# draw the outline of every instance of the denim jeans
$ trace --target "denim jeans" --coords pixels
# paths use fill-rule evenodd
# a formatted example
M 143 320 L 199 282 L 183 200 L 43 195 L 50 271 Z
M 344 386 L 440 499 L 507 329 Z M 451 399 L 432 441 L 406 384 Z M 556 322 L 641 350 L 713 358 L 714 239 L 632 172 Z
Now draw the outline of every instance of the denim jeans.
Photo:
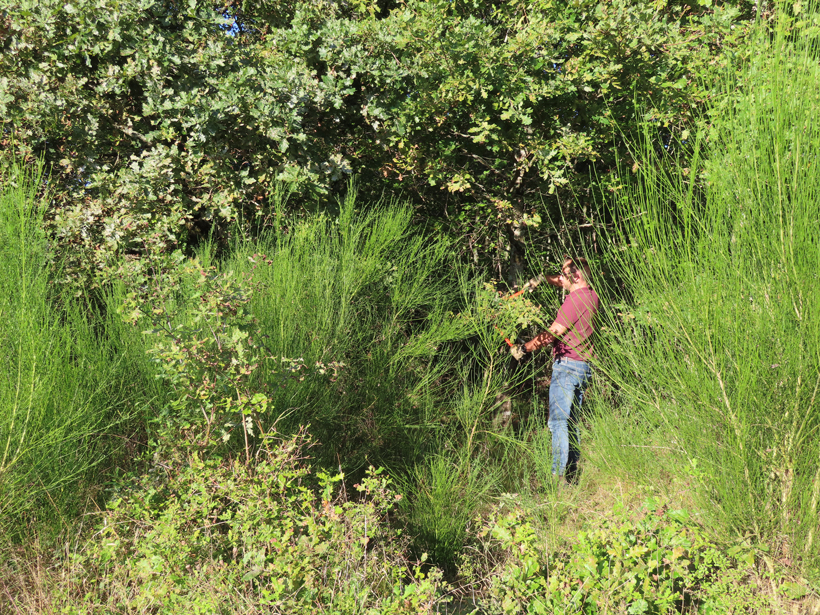
M 559 358 L 554 361 L 549 394 L 549 416 L 548 425 L 552 435 L 552 453 L 553 459 L 552 474 L 562 476 L 568 471 L 574 474 L 580 455 L 580 432 L 577 421 L 583 398 L 584 391 L 591 378 L 591 369 L 588 363 L 565 358 Z

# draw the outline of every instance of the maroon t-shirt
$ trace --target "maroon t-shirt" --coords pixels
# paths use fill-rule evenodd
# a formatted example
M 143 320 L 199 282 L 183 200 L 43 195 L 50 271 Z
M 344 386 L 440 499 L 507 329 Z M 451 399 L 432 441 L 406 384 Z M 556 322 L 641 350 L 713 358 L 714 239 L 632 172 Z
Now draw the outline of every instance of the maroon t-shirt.
M 561 340 L 556 340 L 554 347 L 554 358 L 567 358 L 582 361 L 588 361 L 594 357 L 593 342 L 591 338 L 594 328 L 594 318 L 599 309 L 599 299 L 597 294 L 589 287 L 575 290 L 568 295 L 558 312 L 556 322 L 568 329 Z

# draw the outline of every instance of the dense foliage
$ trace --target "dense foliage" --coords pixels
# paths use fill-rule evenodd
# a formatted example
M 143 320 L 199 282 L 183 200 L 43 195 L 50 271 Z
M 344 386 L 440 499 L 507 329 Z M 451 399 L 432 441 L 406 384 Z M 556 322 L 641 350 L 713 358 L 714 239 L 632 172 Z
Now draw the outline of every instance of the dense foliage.
M 95 485 L 94 470 L 100 464 L 106 467 L 115 462 L 131 435 L 131 417 L 146 398 L 158 394 L 152 381 L 140 381 L 134 364 L 146 361 L 143 348 L 130 346 L 131 335 L 115 314 L 109 319 L 93 321 L 80 303 L 56 293 L 51 283 L 49 241 L 42 224 L 44 204 L 36 195 L 42 176 L 33 169 L 14 167 L 0 171 L 0 346 L 4 355 L 0 364 L 0 531 L 9 537 L 26 524 L 54 520 L 57 527 L 79 515 Z
M 820 147 L 817 47 L 820 19 L 815 12 L 805 17 L 782 17 L 771 30 L 760 31 L 757 46 L 771 51 L 750 62 L 744 70 L 747 90 L 728 96 L 721 121 L 697 136 L 692 156 L 672 161 L 648 147 L 643 150 L 645 167 L 624 189 L 619 204 L 634 216 L 619 229 L 620 242 L 626 247 L 615 264 L 634 293 L 633 303 L 614 316 L 605 332 L 606 371 L 623 389 L 625 402 L 617 421 L 627 414 L 634 418 L 612 428 L 614 415 L 606 411 L 599 432 L 614 444 L 611 456 L 637 474 L 657 475 L 658 467 L 671 463 L 691 477 L 692 485 L 716 521 L 761 540 L 790 536 L 782 557 L 818 565 L 817 524 L 820 495 L 820 450 L 816 436 L 820 425 L 817 394 L 820 387 L 820 306 L 814 285 L 820 263 L 817 200 L 820 190 L 815 158 Z M 633 449 L 634 438 L 655 440 L 660 449 Z
M 302 433 L 288 440 L 272 434 L 252 470 L 248 464 L 203 460 L 196 455 L 177 459 L 132 483 L 118 486 L 102 518 L 100 531 L 43 578 L 53 589 L 38 601 L 14 601 L 17 612 L 106 613 L 113 609 L 127 613 L 336 613 L 409 614 L 442 612 L 454 598 L 454 588 L 443 581 L 441 571 L 424 564 L 427 554 L 416 560 L 407 555 L 408 538 L 389 523 L 401 498 L 388 479 L 372 469 L 349 496 L 340 487 L 343 475 L 311 474 L 305 460 L 312 444 Z M 606 512 L 603 522 L 584 528 L 571 548 L 546 543 L 519 507 L 495 506 L 470 534 L 470 549 L 461 566 L 464 580 L 480 590 L 478 604 L 465 601 L 455 609 L 491 614 L 538 613 L 599 613 L 662 614 L 676 611 L 678 606 L 694 607 L 707 614 L 770 608 L 773 602 L 750 591 L 745 583 L 754 573 L 754 549 L 735 546 L 726 551 L 705 536 L 684 510 L 667 510 L 649 498 L 634 519 L 622 508 Z
M 3 149 L 45 158 L 54 186 L 53 229 L 74 262 L 68 274 L 87 278 L 118 256 L 184 245 L 233 219 L 258 220 L 280 181 L 299 193 L 298 205 L 330 204 L 349 173 L 359 174 L 368 198 L 386 193 L 410 198 L 420 211 L 462 238 L 461 250 L 481 262 L 493 262 L 507 274 L 521 275 L 528 229 L 548 228 L 531 238 L 544 251 L 555 227 L 598 224 L 589 206 L 598 193 L 617 182 L 610 172 L 627 136 L 646 118 L 654 122 L 659 143 L 687 129 L 714 91 L 705 75 L 725 65 L 738 47 L 752 3 L 599 1 L 477 2 L 331 2 L 278 4 L 85 0 L 17 1 L 3 5 L 0 65 L 0 116 Z
M 0 548 L 0 593 L 15 612 L 420 612 L 447 609 L 499 613 L 732 613 L 815 612 L 820 606 L 818 427 L 817 206 L 818 11 L 816 6 L 613 2 L 358 2 L 189 4 L 84 0 L 66 3 L 5 3 L 0 10 L 0 140 L 0 348 Z M 526 265 L 524 255 L 551 258 L 571 240 L 572 250 L 593 255 L 593 283 L 603 299 L 593 385 L 584 396 L 581 473 L 572 485 L 553 477 L 545 391 L 549 378 L 548 353 L 514 362 L 506 345 L 547 325 L 562 296 L 546 283 L 525 296 L 502 287 Z
M 753 550 L 735 545 L 727 550 L 711 541 L 695 527 L 687 511 L 659 506 L 656 499 L 649 497 L 632 517 L 620 506 L 603 514 L 595 525 L 582 528 L 568 550 L 547 546 L 520 510 L 494 510 L 478 533 L 480 547 L 470 554 L 466 567 L 484 572 L 477 580 L 486 586 L 480 605 L 486 613 L 553 613 L 562 615 L 572 613 L 626 613 L 632 615 L 684 612 L 689 608 L 705 614 L 767 610 L 773 604 L 745 588 L 754 560 Z
M 202 460 L 197 456 L 175 460 L 162 472 L 150 473 L 112 498 L 100 537 L 72 558 L 72 573 L 61 582 L 63 594 L 47 607 L 69 613 L 105 612 L 111 608 L 130 613 L 152 612 L 175 613 L 380 613 L 403 614 L 430 613 L 442 596 L 441 574 L 435 570 L 430 576 L 406 556 L 406 538 L 387 521 L 398 497 L 389 490 L 389 480 L 373 472 L 356 487 L 357 499 L 347 499 L 337 487 L 341 477 L 321 473 L 314 479 L 303 461 L 310 443 L 301 435 L 288 440 L 269 439 L 255 465 Z

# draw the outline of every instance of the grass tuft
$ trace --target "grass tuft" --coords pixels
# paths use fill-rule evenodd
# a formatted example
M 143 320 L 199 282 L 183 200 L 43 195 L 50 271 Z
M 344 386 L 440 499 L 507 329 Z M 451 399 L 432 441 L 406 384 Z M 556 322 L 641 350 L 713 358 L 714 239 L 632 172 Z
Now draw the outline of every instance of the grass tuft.
M 815 285 L 820 268 L 819 175 L 816 168 L 820 145 L 817 33 L 808 24 L 819 17 L 814 6 L 801 26 L 783 15 L 774 25 L 760 24 L 753 57 L 741 69 L 743 88 L 738 92 L 728 89 L 683 159 L 647 148 L 637 153 L 641 169 L 616 201 L 626 223 L 610 238 L 623 248 L 611 266 L 634 293 L 633 301 L 612 311 L 604 333 L 604 370 L 617 386 L 617 410 L 602 407 L 593 430 L 607 451 L 602 460 L 637 480 L 659 483 L 671 476 L 686 478 L 714 529 L 769 545 L 774 559 L 790 564 L 816 565 L 820 556 L 817 492 L 820 487 L 820 298 Z

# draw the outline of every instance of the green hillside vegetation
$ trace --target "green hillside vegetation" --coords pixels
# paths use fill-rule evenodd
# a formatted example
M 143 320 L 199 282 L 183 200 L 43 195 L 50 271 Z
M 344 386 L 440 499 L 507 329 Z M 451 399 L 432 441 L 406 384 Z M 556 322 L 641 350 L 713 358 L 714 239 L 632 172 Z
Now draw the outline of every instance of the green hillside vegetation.
M 64 276 L 95 284 L 121 253 L 144 253 L 149 248 L 183 246 L 211 233 L 221 241 L 234 220 L 255 221 L 283 181 L 294 192 L 293 207 L 331 207 L 355 173 L 366 204 L 386 195 L 408 201 L 443 234 L 457 239 L 459 252 L 486 267 L 511 267 L 510 280 L 520 277 L 528 255 L 556 258 L 556 245 L 539 230 L 539 222 L 564 218 L 589 230 L 600 223 L 591 206 L 617 182 L 616 157 L 628 151 L 615 126 L 633 138 L 646 117 L 658 123 L 657 143 L 685 130 L 716 91 L 706 76 L 750 50 L 742 44 L 756 3 L 745 0 L 693 3 L 589 0 L 488 2 L 362 0 L 277 3 L 249 1 L 220 4 L 202 0 L 180 3 L 134 0 L 14 0 L 4 3 L 0 63 L 0 124 L 5 148 L 29 162 L 42 156 L 55 182 L 52 204 L 55 231 L 67 247 Z
M 0 613 L 326 613 L 629 614 L 820 613 L 820 301 L 815 290 L 820 261 L 819 150 L 820 11 L 813 5 L 554 2 L 464 3 L 375 2 L 170 4 L 81 0 L 73 4 L 14 2 L 0 9 L 0 140 L 0 343 L 0 548 Z M 513 361 L 503 338 L 525 341 L 549 324 L 562 298 L 546 285 L 512 299 L 510 283 L 542 273 L 570 251 L 588 257 L 602 302 L 594 382 L 584 401 L 581 479 L 574 485 L 553 482 L 546 415 L 549 356 Z

